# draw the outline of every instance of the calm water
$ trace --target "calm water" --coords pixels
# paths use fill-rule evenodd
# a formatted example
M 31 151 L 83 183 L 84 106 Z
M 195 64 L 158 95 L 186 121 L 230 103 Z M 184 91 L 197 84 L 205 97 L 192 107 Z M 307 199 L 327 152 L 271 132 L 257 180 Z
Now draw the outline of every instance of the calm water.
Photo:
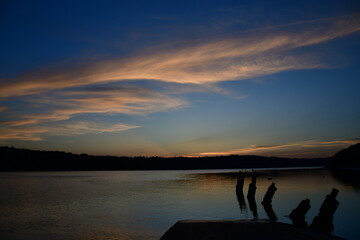
M 207 171 L 147 171 L 79 172 L 42 172 L 20 173 L 0 173 L 0 239 L 38 240 L 75 239 L 145 239 L 159 239 L 164 232 L 178 220 L 183 219 L 252 219 L 253 215 L 248 206 L 248 201 L 241 209 L 235 193 L 236 176 L 224 170 L 217 171 L 209 170 Z M 274 181 L 278 189 L 273 199 L 273 208 L 280 222 L 291 222 L 286 216 L 302 200 L 309 197 L 312 207 L 307 215 L 307 222 L 311 223 L 325 197 L 334 187 L 340 190 L 337 199 L 340 203 L 334 217 L 334 234 L 350 239 L 360 239 L 360 186 L 345 183 L 332 176 L 331 172 L 324 170 L 304 171 L 269 171 L 258 177 L 257 182 L 256 200 L 259 218 L 268 218 L 260 203 L 269 185 Z M 245 197 L 251 179 L 246 177 L 244 187 Z

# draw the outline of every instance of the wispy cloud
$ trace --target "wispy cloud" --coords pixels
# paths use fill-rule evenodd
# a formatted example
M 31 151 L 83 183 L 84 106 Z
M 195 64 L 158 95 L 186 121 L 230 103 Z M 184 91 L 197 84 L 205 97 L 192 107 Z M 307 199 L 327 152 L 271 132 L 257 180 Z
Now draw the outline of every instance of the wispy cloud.
M 209 156 L 232 155 L 258 155 L 271 156 L 294 157 L 325 157 L 329 156 L 333 154 L 340 149 L 353 144 L 360 142 L 360 139 L 349 139 L 347 140 L 338 140 L 324 141 L 312 140 L 300 142 L 277 145 L 260 146 L 262 145 L 253 145 L 247 148 L 244 148 L 226 151 L 220 152 L 206 152 L 195 154 L 193 155 L 204 156 Z
M 63 123 L 52 125 L 48 127 L 47 132 L 50 135 L 65 135 L 63 136 L 70 135 L 75 135 L 90 134 L 88 133 L 94 134 L 117 132 L 125 131 L 131 129 L 135 128 L 139 128 L 140 126 L 135 125 L 121 124 L 123 123 L 111 124 L 99 123 L 84 121 L 70 121 L 72 122 Z
M 100 123 L 85 121 L 68 121 L 66 122 L 58 122 L 54 124 L 47 124 L 26 126 L 22 126 L 0 127 L 1 133 L 0 140 L 16 140 L 35 141 L 39 141 L 43 140 L 45 136 L 66 136 L 75 135 L 90 134 L 111 133 L 124 131 L 135 128 L 141 127 L 136 125 L 131 125 L 119 123 L 114 124 L 104 123 Z
M 4 104 L 0 108 L 0 112 L 4 117 L 0 123 L 2 130 L 2 139 L 18 139 L 39 140 L 41 134 L 53 134 L 60 129 L 45 127 L 50 122 L 58 124 L 63 121 L 70 121 L 76 115 L 92 113 L 97 114 L 115 114 L 142 115 L 174 109 L 179 109 L 189 104 L 184 100 L 173 95 L 184 91 L 199 91 L 205 89 L 228 95 L 228 92 L 216 86 L 218 82 L 233 80 L 242 80 L 289 70 L 322 68 L 326 66 L 316 54 L 304 51 L 301 55 L 297 49 L 322 43 L 360 31 L 360 22 L 358 16 L 348 16 L 340 18 L 313 21 L 310 27 L 308 23 L 296 23 L 296 30 L 270 29 L 257 30 L 252 33 L 235 37 L 226 37 L 194 42 L 189 42 L 170 47 L 159 47 L 137 53 L 127 57 L 122 57 L 118 59 L 106 60 L 80 67 L 74 67 L 61 69 L 36 71 L 18 77 L 14 79 L 1 80 L 0 87 L 0 99 Z M 173 92 L 169 89 L 163 88 L 160 92 L 140 87 L 130 86 L 124 84 L 138 80 L 150 80 L 185 86 L 180 90 Z M 38 106 L 23 112 L 6 105 L 4 101 L 10 101 L 15 99 L 25 104 L 34 104 Z M 117 128 L 110 125 L 101 126 L 104 133 L 108 129 L 126 130 L 135 127 L 120 122 Z M 80 132 L 87 133 L 87 129 L 92 129 L 95 133 L 100 131 L 83 122 L 77 126 Z M 68 133 L 78 134 L 70 129 Z M 201 87 L 190 87 L 196 85 Z
M 146 52 L 139 53 L 135 56 L 100 62 L 86 67 L 67 69 L 45 73 L 34 72 L 15 79 L 10 83 L 3 83 L 0 89 L 0 94 L 2 98 L 40 93 L 53 90 L 98 83 L 114 82 L 126 80 L 132 80 L 147 79 L 178 83 L 189 83 L 198 84 L 213 83 L 230 80 L 240 80 L 295 69 L 311 69 L 325 66 L 315 56 L 294 54 L 288 51 L 302 47 L 309 46 L 329 41 L 356 32 L 360 30 L 360 22 L 358 16 L 352 16 L 343 18 L 331 19 L 326 21 L 314 22 L 313 26 L 304 29 L 299 27 L 299 31 L 262 31 L 244 36 L 205 41 L 164 49 L 157 48 Z
M 38 135 L 47 132 L 45 129 L 35 129 L 30 127 L 30 128 L 23 127 L 19 128 L 0 127 L 1 132 L 0 139 L 1 140 L 18 140 L 35 141 L 39 141 L 43 139 Z
M 75 135 L 93 133 L 118 132 L 140 127 L 140 126 L 122 123 L 112 124 L 101 123 L 101 124 L 83 121 L 76 121 L 70 120 L 76 115 L 91 113 L 94 114 L 111 115 L 116 114 L 139 115 L 145 115 L 150 113 L 180 108 L 186 105 L 185 101 L 178 98 L 174 98 L 151 90 L 139 87 L 121 85 L 123 86 L 102 86 L 90 87 L 83 89 L 73 89 L 59 92 L 55 94 L 45 95 L 32 99 L 26 99 L 25 102 L 35 104 L 37 109 L 41 109 L 39 113 L 21 114 L 5 115 L 12 120 L 0 121 L 2 133 L 1 139 L 41 140 L 40 135 Z
M 172 109 L 177 109 L 183 107 L 187 103 L 183 100 L 178 98 L 174 98 L 164 94 L 147 89 L 133 86 L 123 86 L 118 88 L 114 87 L 104 88 L 91 88 L 84 90 L 65 92 L 61 94 L 65 97 L 63 105 L 69 107 L 66 109 L 58 110 L 54 113 L 69 115 L 83 113 L 119 113 L 131 115 L 139 115 Z

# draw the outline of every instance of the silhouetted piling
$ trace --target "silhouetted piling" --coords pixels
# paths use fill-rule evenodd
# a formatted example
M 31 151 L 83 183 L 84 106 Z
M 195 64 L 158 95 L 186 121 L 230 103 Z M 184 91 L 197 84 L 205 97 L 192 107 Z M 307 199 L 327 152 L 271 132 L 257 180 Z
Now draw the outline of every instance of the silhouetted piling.
M 252 180 L 250 184 L 249 185 L 248 193 L 247 194 L 247 198 L 255 198 L 256 188 L 256 176 L 257 178 L 256 172 L 253 172 L 252 176 Z
M 339 190 L 333 188 L 330 194 L 326 196 L 326 197 L 321 206 L 318 215 L 314 217 L 313 221 L 309 228 L 312 228 L 321 231 L 330 233 L 332 232 L 334 227 L 333 224 L 333 218 L 339 204 L 339 203 L 336 199 L 337 194 L 338 196 Z
M 275 185 L 275 183 L 272 183 L 269 187 L 263 199 L 262 203 L 263 205 L 267 204 L 271 204 L 272 203 L 272 199 L 275 193 L 275 192 L 277 189 Z
M 309 198 L 304 200 L 302 200 L 296 208 L 290 213 L 289 217 L 292 221 L 293 224 L 297 226 L 308 227 L 308 225 L 305 220 L 305 216 L 306 214 L 309 210 L 311 207 Z
M 256 219 L 258 218 L 257 207 L 255 198 L 256 188 L 256 179 L 257 175 L 256 172 L 253 172 L 252 177 L 251 183 L 249 185 L 248 194 L 247 192 L 247 197 L 250 209 L 253 214 L 254 218 Z
M 239 171 L 239 173 L 236 186 L 236 192 L 237 198 L 240 208 L 241 213 L 246 212 L 246 204 L 243 192 L 243 187 L 245 178 L 245 174 L 241 171 Z
M 272 203 L 272 199 L 277 189 L 275 186 L 275 183 L 272 183 L 269 187 L 263 199 L 262 204 L 264 208 L 264 209 L 268 216 L 270 220 L 276 221 L 278 219 L 274 211 L 273 212 Z
M 241 193 L 239 192 L 243 193 L 243 187 L 244 183 L 245 175 L 242 171 L 239 171 L 239 173 L 236 186 L 236 192 L 239 193 L 237 192 Z

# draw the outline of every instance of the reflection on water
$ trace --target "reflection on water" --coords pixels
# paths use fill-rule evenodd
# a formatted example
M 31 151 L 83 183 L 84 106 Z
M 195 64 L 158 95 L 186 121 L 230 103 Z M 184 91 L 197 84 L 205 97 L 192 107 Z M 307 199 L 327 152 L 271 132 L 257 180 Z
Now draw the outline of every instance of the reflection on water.
M 314 218 L 321 215 L 319 211 L 326 195 L 334 188 L 340 190 L 337 199 L 340 203 L 333 215 L 334 234 L 350 239 L 360 239 L 358 224 L 360 220 L 360 210 L 357 206 L 360 201 L 360 191 L 357 186 L 338 180 L 328 170 L 282 171 L 257 171 L 257 175 L 247 171 L 243 180 L 243 190 L 235 195 L 238 171 L 188 171 L 76 172 L 0 173 L 0 239 L 31 239 L 159 239 L 164 232 L 178 220 L 183 219 L 237 219 L 268 218 L 269 211 L 256 205 L 262 201 L 270 184 L 274 181 L 278 190 L 272 198 L 271 207 L 280 222 L 293 222 L 288 216 L 302 199 L 311 199 L 311 206 L 303 220 L 311 224 Z M 246 200 L 243 194 L 247 191 Z
M 359 170 L 339 170 L 337 171 L 333 171 L 331 172 L 334 178 L 338 181 L 345 185 L 351 186 L 357 189 L 360 189 L 360 185 Z
M 241 213 L 245 213 L 247 212 L 247 208 L 243 192 L 237 192 L 236 195 L 237 195 L 237 199 L 239 204 L 240 210 Z

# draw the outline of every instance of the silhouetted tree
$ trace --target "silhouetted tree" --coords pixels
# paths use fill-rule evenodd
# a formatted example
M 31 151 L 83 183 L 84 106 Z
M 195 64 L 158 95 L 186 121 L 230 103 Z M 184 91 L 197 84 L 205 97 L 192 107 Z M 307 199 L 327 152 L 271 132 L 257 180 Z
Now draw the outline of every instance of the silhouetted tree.
M 358 143 L 340 151 L 333 156 L 330 161 L 330 167 L 335 168 L 351 168 L 360 167 L 360 143 Z

